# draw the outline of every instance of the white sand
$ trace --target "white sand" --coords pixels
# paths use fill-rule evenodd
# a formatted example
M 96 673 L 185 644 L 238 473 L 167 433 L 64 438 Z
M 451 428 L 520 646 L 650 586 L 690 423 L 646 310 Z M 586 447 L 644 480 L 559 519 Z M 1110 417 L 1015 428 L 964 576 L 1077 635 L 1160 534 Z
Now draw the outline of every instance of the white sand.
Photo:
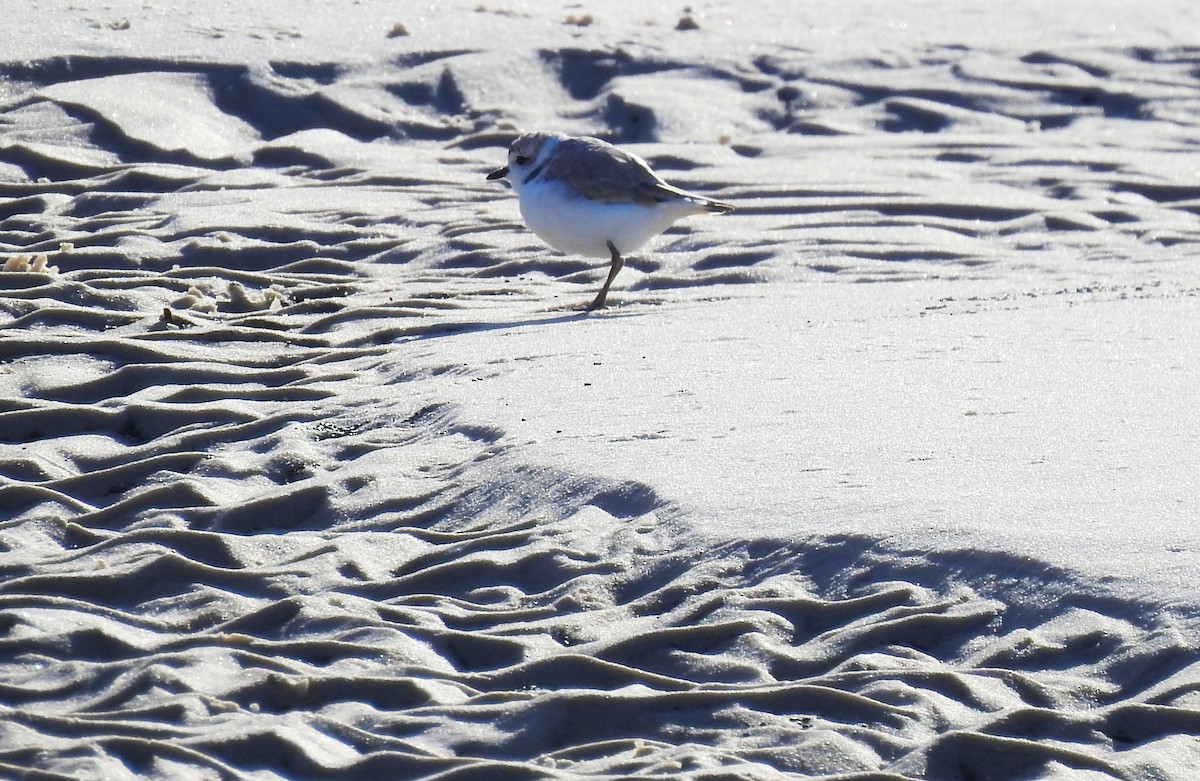
M 0 691 L 0 777 L 51 779 L 620 779 L 1191 779 L 1200 763 L 1200 548 L 1195 495 L 1200 463 L 1200 201 L 1198 8 L 1189 3 L 953 3 L 939 2 L 658 6 L 531 3 L 36 3 L 9 10 L 0 67 Z M 684 221 L 621 272 L 604 313 L 583 315 L 604 265 L 551 252 L 521 225 L 512 193 L 484 177 L 518 128 L 594 133 L 632 145 L 673 182 L 738 205 L 733 215 Z

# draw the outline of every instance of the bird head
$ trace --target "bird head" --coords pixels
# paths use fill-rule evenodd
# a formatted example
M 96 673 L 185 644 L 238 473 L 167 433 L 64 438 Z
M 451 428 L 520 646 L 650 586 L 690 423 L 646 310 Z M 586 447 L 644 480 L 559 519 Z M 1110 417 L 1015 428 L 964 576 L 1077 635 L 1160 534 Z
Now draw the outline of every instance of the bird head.
M 493 180 L 508 178 L 517 190 L 527 181 L 538 174 L 539 167 L 544 163 L 545 159 L 554 143 L 563 138 L 562 134 L 541 132 L 519 135 L 511 144 L 508 155 L 508 164 L 489 173 L 486 179 Z

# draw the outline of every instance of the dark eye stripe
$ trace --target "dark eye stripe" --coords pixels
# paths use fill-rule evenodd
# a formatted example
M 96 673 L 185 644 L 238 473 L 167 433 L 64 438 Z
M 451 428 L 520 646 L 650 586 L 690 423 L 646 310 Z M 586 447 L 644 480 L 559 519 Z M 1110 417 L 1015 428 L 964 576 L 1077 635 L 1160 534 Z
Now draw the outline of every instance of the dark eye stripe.
M 521 155 L 523 156 L 517 156 L 514 161 L 518 165 L 527 165 L 530 161 L 530 157 Z

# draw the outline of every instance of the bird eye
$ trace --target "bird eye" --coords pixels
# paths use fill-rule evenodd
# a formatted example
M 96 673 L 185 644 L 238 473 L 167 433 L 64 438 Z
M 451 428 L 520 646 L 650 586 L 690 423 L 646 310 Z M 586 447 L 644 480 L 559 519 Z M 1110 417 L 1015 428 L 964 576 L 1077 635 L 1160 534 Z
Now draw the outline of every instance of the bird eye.
M 523 166 L 530 162 L 529 156 L 523 155 L 519 155 L 514 158 L 514 162 L 518 165 Z

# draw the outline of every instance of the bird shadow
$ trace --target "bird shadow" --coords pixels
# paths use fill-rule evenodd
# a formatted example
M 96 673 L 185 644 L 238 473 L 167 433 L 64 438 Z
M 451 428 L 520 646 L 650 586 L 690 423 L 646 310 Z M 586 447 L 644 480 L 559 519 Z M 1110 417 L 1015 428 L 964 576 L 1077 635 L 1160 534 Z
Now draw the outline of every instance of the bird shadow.
M 645 311 L 620 311 L 614 308 L 591 310 L 580 308 L 576 308 L 558 313 L 551 311 L 542 316 L 532 316 L 507 320 L 493 321 L 462 321 L 434 324 L 415 332 L 411 331 L 403 335 L 406 341 L 421 341 L 471 333 L 477 333 L 562 325 L 593 319 L 602 319 L 636 317 L 642 316 Z

